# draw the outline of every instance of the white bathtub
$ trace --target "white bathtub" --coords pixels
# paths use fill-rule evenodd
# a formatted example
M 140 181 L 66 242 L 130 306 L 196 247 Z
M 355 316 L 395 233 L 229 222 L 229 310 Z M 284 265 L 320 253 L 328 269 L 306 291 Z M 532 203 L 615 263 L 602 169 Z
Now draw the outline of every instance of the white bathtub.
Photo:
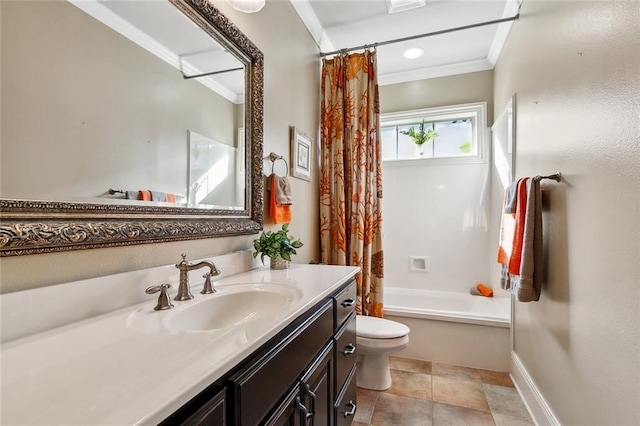
M 384 293 L 384 312 L 386 318 L 406 324 L 411 329 L 409 346 L 396 356 L 498 371 L 509 371 L 510 361 L 510 297 L 487 298 L 463 293 L 386 287 Z
M 417 318 L 502 327 L 510 327 L 510 299 L 506 297 L 494 297 L 490 298 L 479 296 L 473 296 L 467 293 L 409 289 L 393 288 L 385 288 L 384 295 L 384 310 L 386 315 L 390 315 Z

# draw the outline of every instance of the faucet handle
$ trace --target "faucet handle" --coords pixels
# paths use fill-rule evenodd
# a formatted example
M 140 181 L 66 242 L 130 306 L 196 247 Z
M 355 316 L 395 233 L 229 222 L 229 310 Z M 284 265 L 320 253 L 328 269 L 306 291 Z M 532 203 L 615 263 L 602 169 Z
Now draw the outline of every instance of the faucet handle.
M 211 275 L 216 276 L 222 275 L 220 274 L 223 272 L 219 269 L 214 265 L 213 268 L 213 274 Z
M 212 294 L 216 292 L 212 285 L 211 278 L 212 274 L 213 273 L 209 272 L 203 275 L 203 278 L 205 278 L 205 280 L 203 288 L 201 292 L 199 293 L 204 294 Z M 220 275 L 219 271 L 217 274 L 215 273 L 212 275 Z
M 144 292 L 148 294 L 152 294 L 160 292 L 159 298 L 154 310 L 165 310 L 173 308 L 175 306 L 171 302 L 167 294 L 167 289 L 172 288 L 171 284 L 164 284 L 155 286 L 148 287 Z

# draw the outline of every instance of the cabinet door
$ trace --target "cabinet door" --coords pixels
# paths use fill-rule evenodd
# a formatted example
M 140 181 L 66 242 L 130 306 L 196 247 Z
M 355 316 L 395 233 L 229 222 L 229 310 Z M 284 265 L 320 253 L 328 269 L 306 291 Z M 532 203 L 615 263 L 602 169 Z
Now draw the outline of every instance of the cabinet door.
M 331 342 L 322 351 L 303 376 L 301 382 L 301 387 L 302 401 L 308 411 L 304 417 L 304 424 L 307 426 L 313 425 L 318 426 L 329 426 L 333 424 L 333 386 L 334 368 L 333 345 Z
M 226 426 L 227 422 L 227 411 L 228 407 L 224 388 L 220 389 L 217 385 L 209 388 L 202 392 L 170 416 L 158 424 L 161 426 L 172 426 L 176 425 L 189 426 L 201 425 L 212 426 Z
M 325 300 L 317 309 L 311 317 L 305 319 L 292 330 L 287 330 L 285 334 L 279 337 L 275 346 L 267 349 L 258 356 L 251 363 L 229 379 L 231 389 L 230 398 L 234 404 L 234 415 L 233 424 L 237 426 L 251 426 L 261 424 L 264 418 L 268 416 L 292 387 L 298 383 L 301 376 L 308 370 L 308 366 L 313 363 L 333 334 L 333 306 L 331 300 Z
M 300 387 L 296 386 L 285 398 L 279 406 L 274 411 L 264 424 L 266 426 L 302 426 L 303 416 L 305 416 L 308 411 L 307 407 L 302 404 L 302 396 L 300 392 Z
M 300 382 L 275 410 L 265 424 L 269 426 L 290 426 L 294 425 L 313 426 L 329 426 L 333 424 L 333 380 L 334 370 L 333 345 L 331 342 L 322 350 L 302 375 Z
M 226 415 L 225 394 L 224 390 L 220 392 L 191 416 L 181 423 L 184 426 L 193 426 L 197 425 L 214 426 L 222 426 L 226 425 Z
M 348 426 L 352 423 L 357 408 L 356 403 L 356 395 L 357 391 L 356 384 L 356 374 L 357 366 L 354 366 L 348 376 L 345 385 L 337 398 L 337 401 L 335 405 L 335 426 Z

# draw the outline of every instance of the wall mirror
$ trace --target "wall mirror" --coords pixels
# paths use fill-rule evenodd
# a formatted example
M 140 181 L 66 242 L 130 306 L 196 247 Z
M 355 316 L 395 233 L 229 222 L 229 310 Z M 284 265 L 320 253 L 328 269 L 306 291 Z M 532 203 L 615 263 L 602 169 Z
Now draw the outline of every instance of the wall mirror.
M 0 191 L 0 256 L 6 256 L 255 233 L 262 229 L 263 56 L 259 49 L 207 0 L 173 0 L 144 2 L 129 0 L 0 1 L 2 37 L 2 145 Z M 207 169 L 197 172 L 208 177 L 207 193 L 193 198 L 193 171 L 189 169 L 196 141 L 216 141 L 213 156 L 224 153 L 225 161 L 208 158 Z
M 514 94 L 508 102 L 504 109 L 500 114 L 491 127 L 493 138 L 494 165 L 498 174 L 503 189 L 506 189 L 515 177 L 515 148 L 516 144 L 515 137 L 516 126 L 515 119 L 516 95 Z

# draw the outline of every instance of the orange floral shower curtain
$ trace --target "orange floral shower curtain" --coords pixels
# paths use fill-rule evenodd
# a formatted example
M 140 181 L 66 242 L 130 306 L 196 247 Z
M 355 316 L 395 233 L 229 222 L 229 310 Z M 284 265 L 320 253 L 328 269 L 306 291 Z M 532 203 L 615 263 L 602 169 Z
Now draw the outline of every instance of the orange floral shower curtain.
M 383 288 L 382 212 L 381 207 L 382 196 L 381 151 L 379 128 L 379 106 L 376 61 L 376 51 L 366 51 L 362 53 L 343 55 L 323 60 L 321 106 L 321 163 L 320 214 L 322 263 L 359 266 L 362 271 L 357 277 L 358 298 L 356 308 L 358 314 L 383 317 Z

